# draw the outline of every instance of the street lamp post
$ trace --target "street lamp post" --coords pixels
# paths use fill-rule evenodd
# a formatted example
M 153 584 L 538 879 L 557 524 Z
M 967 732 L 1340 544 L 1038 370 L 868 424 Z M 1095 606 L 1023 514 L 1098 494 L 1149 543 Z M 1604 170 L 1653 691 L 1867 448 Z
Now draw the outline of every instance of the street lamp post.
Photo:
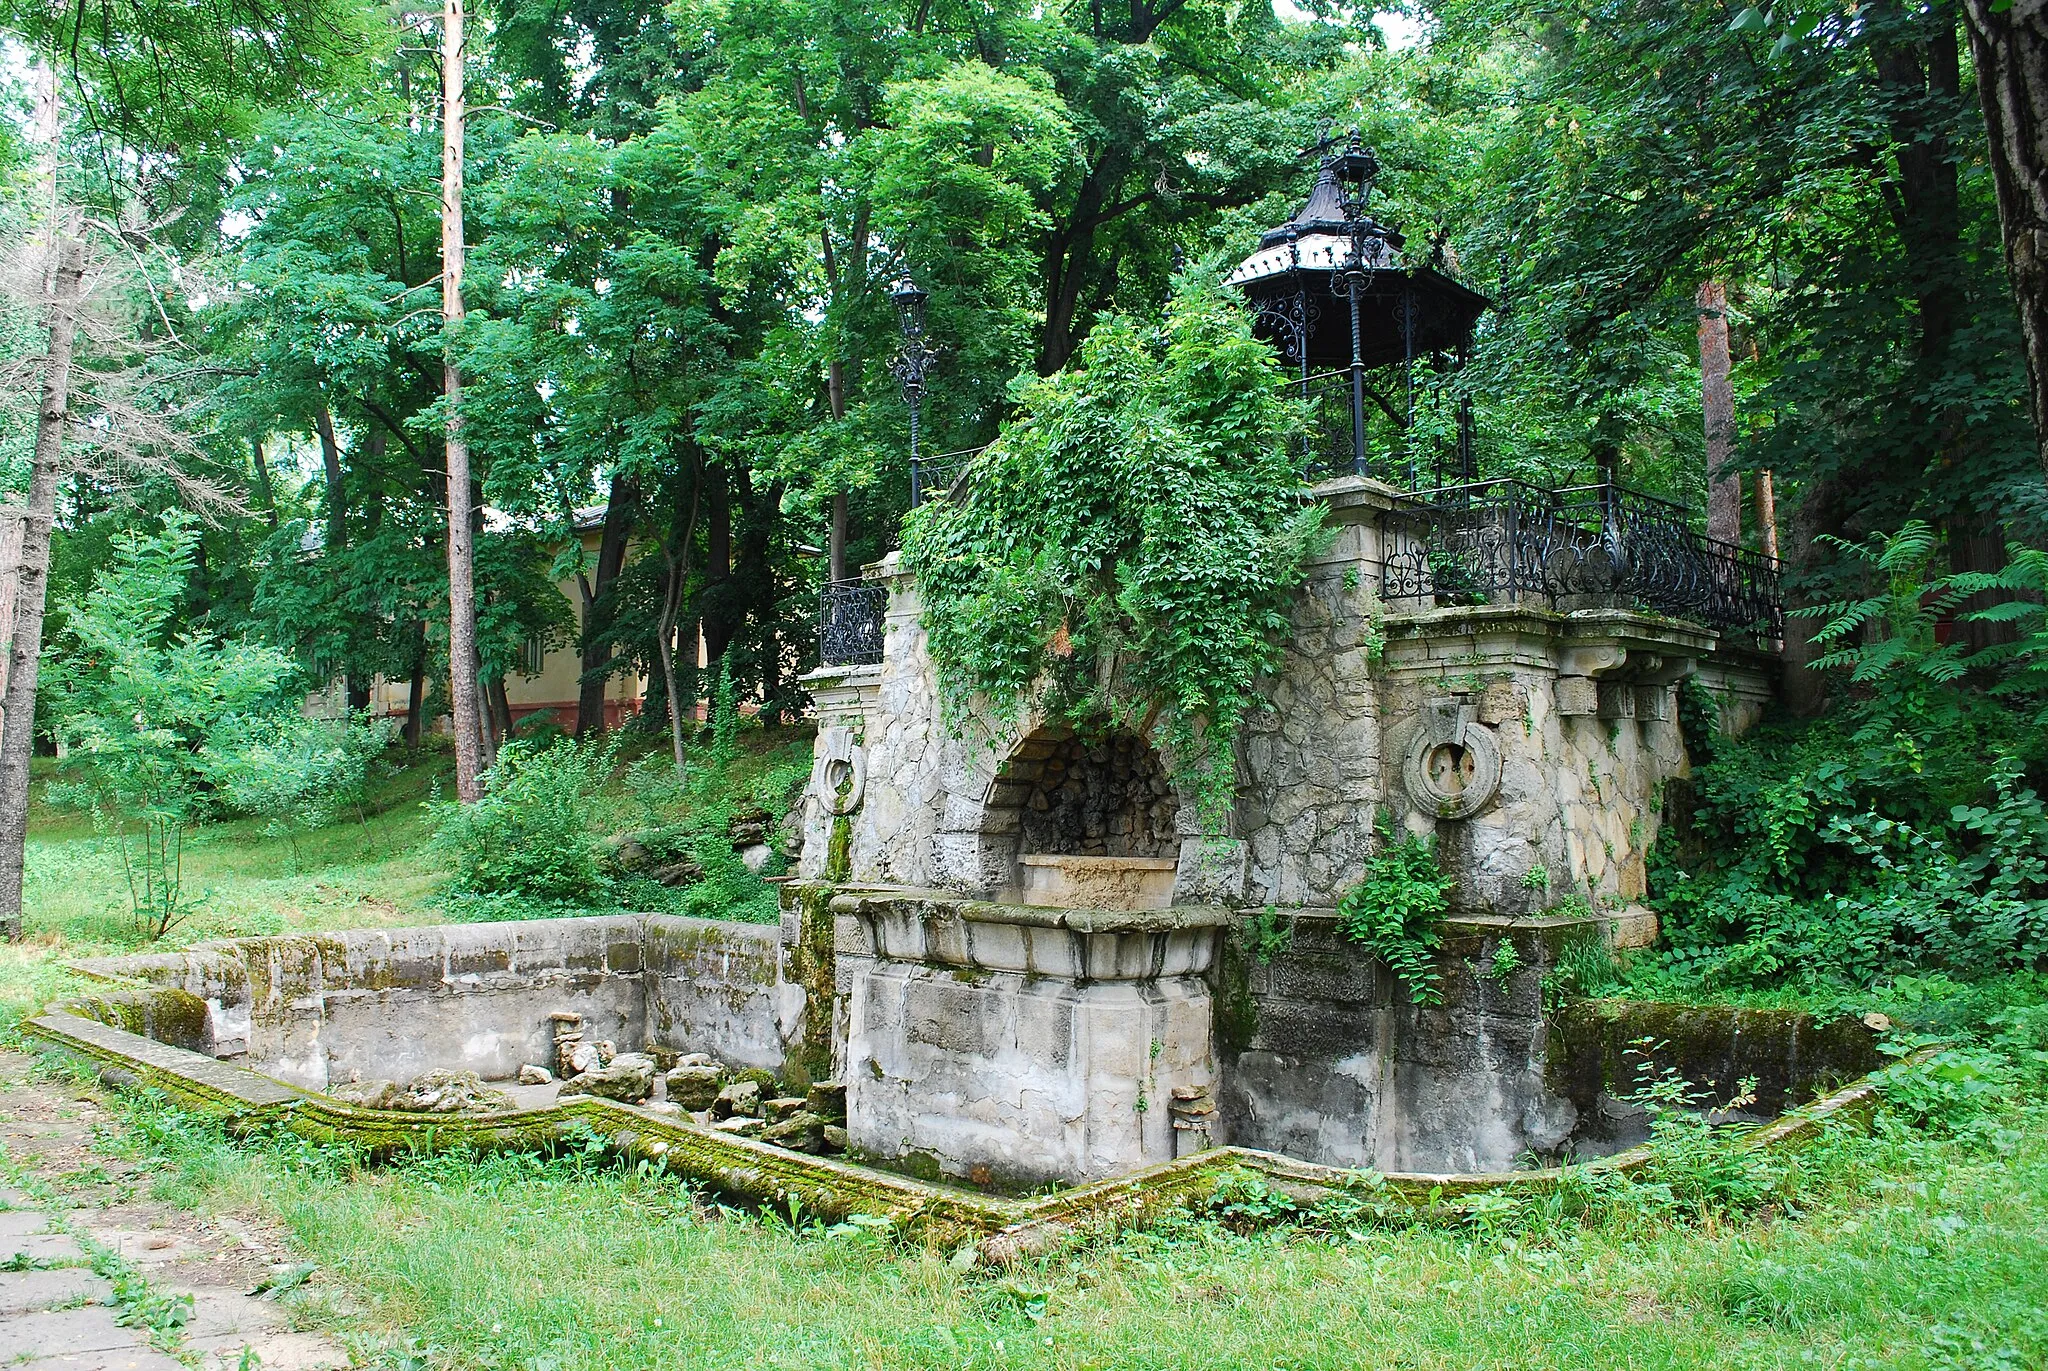
M 921 404 L 926 379 L 938 355 L 927 339 L 925 309 L 929 296 L 906 274 L 891 292 L 891 301 L 896 306 L 903 343 L 888 367 L 898 380 L 910 413 L 911 506 L 916 508 L 923 500 L 920 454 Z

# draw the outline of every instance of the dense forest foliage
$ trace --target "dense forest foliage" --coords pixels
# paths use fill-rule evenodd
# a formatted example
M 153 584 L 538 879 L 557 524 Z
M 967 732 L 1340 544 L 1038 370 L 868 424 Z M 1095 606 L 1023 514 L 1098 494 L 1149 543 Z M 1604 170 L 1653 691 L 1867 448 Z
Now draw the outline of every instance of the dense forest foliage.
M 1878 0 L 1838 7 L 1431 0 L 1396 11 L 1192 0 L 1092 0 L 1086 4 L 487 0 L 452 63 L 446 10 L 384 10 L 344 0 L 128 2 L 91 13 L 12 7 L 13 80 L 34 117 L 0 125 L 10 257 L 0 348 L 14 381 L 0 410 L 0 469 L 30 510 L 56 500 L 44 642 L 81 646 L 65 619 L 136 537 L 178 540 L 185 588 L 149 622 L 157 647 L 258 638 L 359 706 L 375 679 L 409 684 L 408 736 L 450 708 L 451 505 L 474 508 L 475 675 L 508 732 L 502 682 L 539 643 L 577 651 L 580 731 L 602 730 L 607 681 L 643 673 L 655 684 L 638 728 L 665 728 L 664 691 L 692 703 L 712 693 L 689 642 L 768 720 L 800 715 L 822 587 L 898 546 L 912 494 L 894 291 L 913 279 L 929 296 L 920 421 L 927 456 L 982 446 L 1013 424 L 1008 452 L 1073 473 L 1073 504 L 912 520 L 909 551 L 933 575 L 964 547 L 974 561 L 933 641 L 1001 685 L 1018 664 L 976 633 L 974 604 L 1033 572 L 1006 549 L 1013 525 L 1061 519 L 1144 549 L 1155 535 L 1084 499 L 1086 480 L 1160 471 L 1289 422 L 1273 405 L 1193 412 L 1263 365 L 1242 321 L 1172 322 L 1167 301 L 1213 281 L 1299 206 L 1328 133 L 1354 127 L 1379 156 L 1374 209 L 1426 257 L 1491 299 L 1469 364 L 1433 404 L 1473 404 L 1479 472 L 1564 484 L 1610 476 L 1705 513 L 1707 459 L 1698 340 L 1706 318 L 1730 333 L 1736 462 L 1746 488 L 1740 538 L 1782 553 L 1794 602 L 1839 607 L 1873 591 L 1872 541 L 1911 528 L 1919 583 L 1953 591 L 1920 656 L 1952 641 L 1980 655 L 1950 674 L 1982 692 L 2032 659 L 1987 604 L 2038 591 L 2007 567 L 2048 535 L 2037 415 L 2039 297 L 2022 172 L 2040 140 L 2011 123 L 2038 86 L 2038 25 L 1996 5 Z M 1161 642 L 1157 673 L 1193 717 L 1229 723 L 1254 682 L 1287 517 L 1251 492 L 1241 534 L 1267 550 L 1237 566 L 1219 536 L 1203 594 L 1235 604 L 1243 649 L 1215 667 L 1168 603 L 1039 604 L 1034 617 Z M 1957 789 L 1955 807 L 2026 795 L 2040 730 L 1999 725 L 1998 791 Z M 62 315 L 71 371 L 62 463 L 35 461 Z M 1093 395 L 1144 404 L 1180 437 L 1089 435 Z M 1787 698 L 1811 713 L 1831 688 L 1868 713 L 1872 682 L 1791 670 Z M 1845 647 L 1821 617 L 1793 619 L 1790 666 Z M 0 759 L 8 794 L 27 792 L 14 729 Z M 1709 777 L 1702 820 L 1741 823 Z M 458 294 L 443 294 L 447 243 L 466 247 Z M 467 122 L 444 121 L 450 80 L 467 91 Z
M 1106 312 L 1156 318 L 1178 261 L 1237 258 L 1300 203 L 1313 167 L 1298 154 L 1332 124 L 1357 125 L 1380 154 L 1382 211 L 1495 301 L 1465 380 L 1479 408 L 1481 471 L 1582 479 L 1601 469 L 1698 506 L 1703 486 L 1695 292 L 1720 281 L 1730 304 L 1742 465 L 1774 472 L 1787 558 L 1808 595 L 1836 594 L 1857 569 L 1816 539 L 1932 523 L 1954 568 L 1995 569 L 2007 541 L 2039 539 L 2045 515 L 2017 313 L 2004 268 L 1986 134 L 1956 6 L 1874 3 L 1830 15 L 1788 42 L 1719 8 L 1651 1 L 1600 7 L 1440 0 L 1386 26 L 1348 11 L 1189 3 L 1085 6 L 497 2 L 471 18 L 467 318 L 451 341 L 434 306 L 440 262 L 437 14 L 339 16 L 306 6 L 302 22 L 351 25 L 339 56 L 317 46 L 291 100 L 261 87 L 185 127 L 144 99 L 115 119 L 117 68 L 78 78 L 63 129 L 65 195 L 123 229 L 131 262 L 120 310 L 128 389 L 193 439 L 176 464 L 79 470 L 63 492 L 53 600 L 91 576 L 120 527 L 153 522 L 197 480 L 241 498 L 205 532 L 187 620 L 231 633 L 255 625 L 326 674 L 440 681 L 446 652 L 442 351 L 458 350 L 480 502 L 497 511 L 478 539 L 479 636 L 487 682 L 536 634 L 580 639 L 589 690 L 613 673 L 650 668 L 665 584 L 679 578 L 683 613 L 770 712 L 793 712 L 838 522 L 843 573 L 893 547 L 908 500 L 905 403 L 886 366 L 898 343 L 888 290 L 906 272 L 931 293 L 930 333 L 941 351 L 923 401 L 928 452 L 986 443 L 1006 416 L 1018 377 L 1059 371 Z M 580 573 L 587 615 L 546 592 L 551 555 L 578 510 L 602 507 L 603 548 Z M 18 478 L 33 425 L 19 396 L 4 436 Z M 40 352 L 32 315 L 17 307 L 8 335 L 17 356 Z M 36 207 L 23 174 L 8 218 L 26 234 Z M 25 170 L 37 154 L 27 131 L 9 129 L 8 160 Z

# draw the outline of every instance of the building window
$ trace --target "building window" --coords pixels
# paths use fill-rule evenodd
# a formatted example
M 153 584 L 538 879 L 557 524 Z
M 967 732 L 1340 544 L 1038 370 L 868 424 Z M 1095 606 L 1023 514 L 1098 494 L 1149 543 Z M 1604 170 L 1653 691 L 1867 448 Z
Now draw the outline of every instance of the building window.
M 518 670 L 523 676 L 538 677 L 543 671 L 546 653 L 545 645 L 542 638 L 537 635 L 526 640 L 520 647 L 518 661 Z

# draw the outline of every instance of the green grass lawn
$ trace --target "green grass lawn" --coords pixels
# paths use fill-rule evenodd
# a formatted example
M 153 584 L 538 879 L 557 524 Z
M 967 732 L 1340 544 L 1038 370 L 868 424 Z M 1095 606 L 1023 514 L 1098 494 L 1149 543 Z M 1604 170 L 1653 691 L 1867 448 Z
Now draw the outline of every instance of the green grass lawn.
M 668 1178 L 595 1160 L 441 1157 L 370 1169 L 290 1140 L 238 1147 L 190 1120 L 143 1111 L 149 1152 L 166 1159 L 159 1197 L 206 1212 L 249 1211 L 282 1220 L 313 1259 L 363 1301 L 363 1313 L 332 1321 L 377 1366 L 427 1368 L 1133 1368 L 1628 1368 L 1958 1368 L 2005 1371 L 2048 1365 L 2048 1117 L 2038 1101 L 2003 1102 L 1961 1142 L 1898 1127 L 1873 1137 L 1841 1129 L 1800 1156 L 1783 1200 L 1741 1220 L 1674 1219 L 1654 1195 L 1623 1195 L 1596 1221 L 1534 1218 L 1455 1228 L 1282 1227 L 1241 1235 L 1207 1219 L 1122 1238 L 1004 1272 L 964 1271 L 942 1252 L 725 1209 Z

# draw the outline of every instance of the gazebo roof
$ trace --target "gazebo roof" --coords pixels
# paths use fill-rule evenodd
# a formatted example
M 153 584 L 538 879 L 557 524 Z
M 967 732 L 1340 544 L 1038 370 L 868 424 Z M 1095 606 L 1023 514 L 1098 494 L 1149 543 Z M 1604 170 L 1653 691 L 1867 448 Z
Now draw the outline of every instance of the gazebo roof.
M 1348 368 L 1352 358 L 1349 304 L 1338 278 L 1348 272 L 1361 274 L 1358 288 L 1361 362 L 1369 368 L 1464 346 L 1489 300 L 1430 266 L 1408 267 L 1402 259 L 1403 235 L 1365 215 L 1364 208 L 1377 163 L 1354 134 L 1349 149 L 1323 157 L 1315 186 L 1303 208 L 1290 220 L 1263 234 L 1260 248 L 1234 269 L 1227 282 L 1243 290 L 1258 313 L 1258 332 L 1277 343 L 1291 364 L 1303 365 L 1294 339 L 1304 337 L 1308 372 Z

